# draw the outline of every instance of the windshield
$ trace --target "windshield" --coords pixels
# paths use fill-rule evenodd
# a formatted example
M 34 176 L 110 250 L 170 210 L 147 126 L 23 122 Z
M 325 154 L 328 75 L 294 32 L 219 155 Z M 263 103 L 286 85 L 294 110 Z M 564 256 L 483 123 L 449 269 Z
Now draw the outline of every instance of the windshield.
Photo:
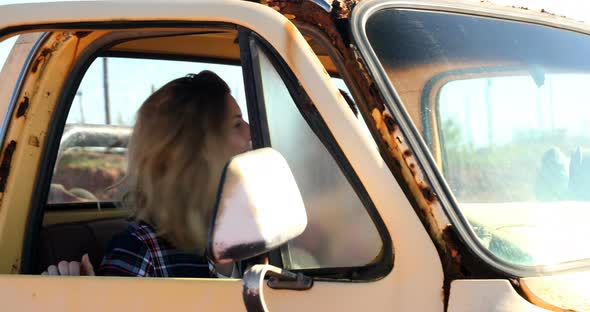
M 430 150 L 457 204 L 456 211 L 465 216 L 477 238 L 477 242 L 501 261 L 519 265 L 553 265 L 590 258 L 590 245 L 579 242 L 590 235 L 588 218 L 590 214 L 590 96 L 586 90 L 590 84 L 590 40 L 584 34 L 531 24 L 458 14 L 399 9 L 384 9 L 371 15 L 366 24 L 367 37 L 387 75 Z

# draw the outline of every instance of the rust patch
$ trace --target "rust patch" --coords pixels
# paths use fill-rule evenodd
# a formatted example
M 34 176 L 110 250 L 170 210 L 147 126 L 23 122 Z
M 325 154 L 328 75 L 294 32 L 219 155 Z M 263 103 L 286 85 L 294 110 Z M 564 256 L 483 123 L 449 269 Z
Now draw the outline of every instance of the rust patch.
M 16 118 L 19 118 L 24 116 L 29 106 L 29 99 L 26 95 L 21 102 L 19 104 L 16 114 Z
M 274 9 L 288 18 L 294 15 L 298 21 L 308 23 L 322 29 L 330 39 L 332 43 L 336 45 L 339 51 L 346 51 L 346 46 L 341 37 L 347 33 L 346 25 L 336 26 L 339 22 L 348 17 L 352 8 L 358 1 L 354 0 L 336 0 L 332 1 L 332 9 L 330 13 L 326 12 L 317 5 L 310 1 L 296 0 L 262 0 L 261 3 Z M 340 27 L 342 31 L 338 31 Z
M 19 259 L 15 259 L 15 262 L 12 264 L 11 269 L 11 274 L 16 274 L 20 273 L 20 261 Z
M 79 32 L 75 32 L 74 34 L 78 39 L 83 38 L 87 36 L 92 32 L 89 31 L 77 31 Z
M 541 13 L 549 16 L 562 18 L 569 19 L 567 16 L 554 13 L 542 8 L 538 10 L 522 6 L 518 7 L 519 6 L 511 6 L 511 8 L 528 11 L 532 11 Z
M 39 139 L 37 136 L 31 135 L 28 140 L 28 144 L 35 147 L 39 147 L 40 146 Z
M 411 172 L 413 176 L 415 176 L 417 172 L 415 164 L 410 164 L 409 167 Z
M 437 196 L 436 195 L 432 189 L 426 185 L 422 184 L 419 185 L 419 186 L 421 190 L 422 194 L 428 203 L 432 203 L 436 201 L 437 200 Z
M 469 274 L 462 268 L 461 261 L 461 256 L 458 250 L 457 243 L 458 239 L 455 232 L 449 224 L 443 231 L 443 238 L 447 245 L 447 252 L 444 259 L 443 265 L 443 269 L 445 273 L 445 279 L 443 285 L 443 292 L 447 302 L 450 295 L 451 282 L 453 280 L 466 277 Z
M 358 0 L 334 0 L 332 3 L 334 14 L 333 16 L 338 19 L 347 19 L 350 15 L 352 9 L 358 2 Z
M 402 159 L 411 173 L 413 178 L 421 193 L 428 205 L 434 204 L 437 200 L 437 196 L 428 184 L 426 183 L 425 178 L 421 172 L 416 160 L 413 155 L 412 151 L 408 148 L 403 149 L 404 140 L 398 124 L 388 112 L 385 112 L 381 114 L 390 136 L 394 136 L 397 144 L 396 148 L 403 151 L 401 154 Z
M 0 163 L 0 193 L 5 191 L 6 182 L 10 172 L 12 156 L 16 148 L 16 141 L 12 140 L 5 148 L 3 157 Z
M 50 48 L 46 47 L 40 52 L 38 57 L 36 58 L 31 67 L 31 71 L 32 73 L 36 73 L 41 63 L 43 63 L 46 59 L 51 53 L 52 51 Z
M 399 126 L 395 122 L 393 119 L 393 118 L 389 113 L 385 112 L 383 115 L 383 118 L 388 131 L 391 133 L 395 132 L 399 130 Z
M 378 131 L 381 135 L 383 141 L 387 142 L 388 151 L 395 160 L 400 165 L 401 171 L 400 173 L 405 181 L 412 195 L 407 197 L 414 198 L 419 209 L 417 210 L 432 237 L 438 242 L 437 245 L 444 248 L 444 242 L 440 236 L 441 228 L 440 223 L 447 224 L 446 216 L 443 220 L 438 220 L 433 213 L 433 207 L 436 206 L 436 209 L 442 210 L 440 204 L 436 195 L 425 179 L 426 179 L 417 163 L 417 161 L 408 146 L 404 144 L 405 140 L 398 124 L 390 113 L 386 112 L 381 112 L 375 108 L 372 113 L 373 120 Z
M 57 33 L 54 35 L 53 42 L 49 45 L 44 47 L 38 55 L 33 62 L 31 66 L 31 73 L 37 73 L 41 69 L 41 65 L 47 62 L 47 60 L 51 57 L 52 53 L 60 47 L 62 43 L 66 41 L 72 37 L 72 33 L 68 32 L 64 32 L 62 33 Z

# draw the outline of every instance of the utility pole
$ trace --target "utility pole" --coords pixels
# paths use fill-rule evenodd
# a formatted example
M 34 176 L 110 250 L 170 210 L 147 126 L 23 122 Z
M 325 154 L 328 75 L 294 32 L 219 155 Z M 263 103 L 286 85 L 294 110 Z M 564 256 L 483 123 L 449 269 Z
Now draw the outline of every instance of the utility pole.
M 81 123 L 84 124 L 85 122 L 84 114 L 83 110 L 82 101 L 82 91 L 79 91 L 75 94 L 79 97 L 79 101 L 80 117 Z
M 107 125 L 111 124 L 110 111 L 109 89 L 108 84 L 108 72 L 107 57 L 103 58 L 103 84 L 105 112 L 105 122 Z

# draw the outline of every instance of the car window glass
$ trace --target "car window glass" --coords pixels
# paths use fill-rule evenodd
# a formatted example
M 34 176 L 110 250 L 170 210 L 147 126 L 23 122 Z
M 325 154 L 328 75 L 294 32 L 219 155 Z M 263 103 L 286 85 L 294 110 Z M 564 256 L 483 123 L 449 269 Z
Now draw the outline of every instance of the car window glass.
M 303 197 L 308 216 L 308 226 L 302 235 L 289 243 L 282 253 L 284 266 L 289 269 L 324 268 L 364 266 L 374 261 L 379 255 L 382 245 L 381 239 L 363 204 L 333 158 L 309 126 L 299 111 L 285 84 L 265 53 L 259 49 L 259 59 L 264 100 L 270 135 L 271 146 L 283 154 L 292 170 Z
M 367 22 L 367 36 L 381 64 L 429 148 L 457 202 L 460 213 L 464 214 L 480 244 L 501 260 L 518 265 L 552 265 L 590 258 L 590 249 L 587 244 L 579 244 L 577 240 L 590 235 L 586 216 L 590 210 L 588 191 L 590 184 L 590 136 L 587 86 L 590 81 L 590 65 L 587 61 L 590 45 L 587 35 L 554 28 L 482 17 L 415 10 L 385 9 L 372 15 Z

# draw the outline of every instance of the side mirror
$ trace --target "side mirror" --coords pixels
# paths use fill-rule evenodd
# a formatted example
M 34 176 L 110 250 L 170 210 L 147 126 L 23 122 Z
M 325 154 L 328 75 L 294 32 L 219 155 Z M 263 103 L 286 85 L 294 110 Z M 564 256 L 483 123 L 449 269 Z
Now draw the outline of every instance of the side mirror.
M 228 164 L 223 172 L 218 193 L 217 202 L 212 213 L 212 221 L 209 231 L 209 240 L 208 247 L 210 260 L 221 264 L 243 260 L 269 251 L 276 248 L 301 234 L 307 225 L 307 216 L 303 201 L 292 173 L 287 163 L 280 153 L 270 148 L 263 148 L 236 156 Z

